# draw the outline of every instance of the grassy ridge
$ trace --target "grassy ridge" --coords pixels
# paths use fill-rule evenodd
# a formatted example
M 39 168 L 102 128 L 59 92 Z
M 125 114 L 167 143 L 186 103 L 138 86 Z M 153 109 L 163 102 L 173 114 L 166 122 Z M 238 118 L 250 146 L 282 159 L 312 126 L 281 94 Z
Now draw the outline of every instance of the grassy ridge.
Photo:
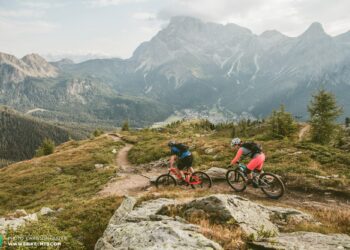
M 53 209 L 63 208 L 63 211 L 49 221 L 45 218 L 40 219 L 38 224 L 21 229 L 22 234 L 37 232 L 39 234 L 44 234 L 50 232 L 61 235 L 67 235 L 73 240 L 69 243 L 76 247 L 80 246 L 87 249 L 92 249 L 96 241 L 101 235 L 114 211 L 121 202 L 121 198 L 114 197 L 106 198 L 99 198 L 95 195 L 115 175 L 116 167 L 114 163 L 115 154 L 111 151 L 114 149 L 119 150 L 125 143 L 114 141 L 107 136 L 103 135 L 94 139 L 79 141 L 70 141 L 57 147 L 55 152 L 51 155 L 40 157 L 10 165 L 0 170 L 0 215 L 3 216 L 17 209 L 25 209 L 29 212 L 36 212 L 43 207 L 49 207 Z M 94 164 L 103 164 L 109 168 L 96 169 Z M 42 230 L 33 230 L 33 228 L 41 228 Z
M 289 138 L 280 140 L 268 138 L 266 126 L 259 124 L 251 127 L 242 135 L 238 134 L 236 135 L 247 141 L 257 141 L 262 145 L 267 158 L 264 169 L 281 175 L 286 182 L 288 187 L 292 187 L 306 189 L 310 188 L 322 191 L 331 189 L 337 191 L 350 194 L 349 186 L 350 182 L 350 173 L 349 169 L 350 161 L 349 152 L 345 149 L 340 149 L 330 145 L 326 146 L 322 146 L 311 142 L 306 139 L 302 141 L 298 140 L 297 132 Z M 161 130 L 147 130 L 125 133 L 126 137 L 133 137 L 133 140 L 137 142 L 130 152 L 129 157 L 130 161 L 137 164 L 149 162 L 169 155 L 167 144 L 169 140 L 176 140 L 188 144 L 195 158 L 194 163 L 195 169 L 205 170 L 211 167 L 226 167 L 237 152 L 233 152 L 229 145 L 231 138 L 231 129 L 227 128 L 218 128 L 214 129 L 209 127 L 202 121 L 197 122 L 184 122 L 169 126 Z

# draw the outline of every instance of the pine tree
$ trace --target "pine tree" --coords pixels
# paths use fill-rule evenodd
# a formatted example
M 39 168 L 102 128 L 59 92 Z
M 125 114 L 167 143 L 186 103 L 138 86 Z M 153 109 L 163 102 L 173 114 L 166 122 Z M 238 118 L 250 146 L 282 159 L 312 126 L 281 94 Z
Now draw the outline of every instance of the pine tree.
M 332 93 L 328 92 L 322 89 L 315 94 L 314 94 L 312 99 L 308 107 L 308 110 L 310 114 L 310 118 L 312 142 L 313 141 L 317 143 L 324 144 L 329 143 L 335 130 L 335 121 L 337 117 L 341 114 L 342 110 L 341 108 L 337 106 L 335 97 Z
M 350 117 L 346 117 L 345 120 L 345 126 L 347 129 L 350 125 Z
M 121 130 L 124 131 L 129 131 L 129 124 L 128 120 L 125 120 L 123 123 Z
M 272 137 L 277 138 L 282 138 L 287 137 L 293 134 L 296 130 L 296 124 L 293 118 L 292 114 L 289 113 L 285 111 L 285 109 L 284 105 L 281 105 L 279 110 L 274 110 L 268 120 L 268 122 L 270 129 L 270 133 Z

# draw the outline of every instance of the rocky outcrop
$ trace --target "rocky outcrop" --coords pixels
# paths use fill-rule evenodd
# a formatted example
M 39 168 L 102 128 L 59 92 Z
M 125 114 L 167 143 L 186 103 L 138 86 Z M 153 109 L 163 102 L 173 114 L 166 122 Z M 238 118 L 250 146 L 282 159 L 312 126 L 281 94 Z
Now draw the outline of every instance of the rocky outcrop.
M 235 195 L 231 195 L 217 194 L 193 200 L 189 203 L 178 205 L 182 206 L 182 210 L 186 216 L 195 213 L 206 213 L 211 219 L 224 224 L 229 222 L 237 224 L 243 231 L 248 236 L 255 238 L 278 235 L 279 231 L 279 227 L 291 222 L 299 223 L 302 220 L 307 221 L 311 221 L 313 220 L 311 216 L 295 209 L 284 208 L 280 207 L 270 207 L 261 205 L 250 201 L 242 197 Z
M 310 232 L 296 232 L 292 233 L 281 233 L 278 237 L 274 237 L 269 239 L 265 239 L 264 241 L 252 242 L 251 246 L 261 249 L 278 250 L 294 250 L 299 249 L 318 250 L 322 249 L 322 250 L 345 249 L 350 249 L 350 236 L 343 234 L 334 234 L 326 235 L 318 233 Z
M 175 201 L 170 199 L 159 199 L 142 203 L 139 207 L 135 207 L 136 202 L 135 198 L 127 197 L 116 211 L 110 221 L 108 226 L 103 235 L 98 241 L 95 246 L 95 250 L 131 249 L 209 249 L 222 249 L 220 245 L 206 238 L 198 232 L 198 227 L 187 222 L 180 218 L 173 218 L 166 216 L 157 214 L 162 207 L 168 205 L 175 204 Z
M 278 230 L 286 224 L 308 221 L 317 223 L 311 216 L 296 209 L 260 205 L 239 196 L 233 195 L 217 194 L 180 203 L 172 199 L 166 199 L 162 198 L 141 203 L 139 206 L 135 206 L 136 198 L 127 197 L 112 217 L 106 230 L 95 246 L 95 250 L 134 249 L 222 249 L 220 245 L 204 237 L 199 231 L 199 227 L 188 223 L 184 218 L 203 214 L 208 219 L 216 224 L 235 224 L 244 232 L 249 240 L 248 244 L 255 249 L 283 249 L 287 250 L 304 249 L 350 249 L 350 236 L 339 234 L 325 235 L 318 233 L 304 232 L 282 233 Z M 183 218 L 176 216 L 172 218 L 174 214 L 183 216 Z

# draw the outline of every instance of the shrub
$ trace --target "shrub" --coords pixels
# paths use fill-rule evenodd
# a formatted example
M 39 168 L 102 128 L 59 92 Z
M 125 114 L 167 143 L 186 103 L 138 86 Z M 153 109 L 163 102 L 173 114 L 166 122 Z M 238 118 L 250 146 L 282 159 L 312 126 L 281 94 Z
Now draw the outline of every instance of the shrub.
M 274 110 L 269 118 L 268 122 L 269 126 L 270 134 L 273 138 L 282 138 L 290 136 L 295 132 L 297 127 L 295 122 L 291 114 L 285 111 L 285 109 L 283 105 L 281 105 L 279 110 Z
M 42 143 L 40 147 L 36 150 L 36 152 L 35 156 L 38 157 L 52 154 L 54 152 L 55 148 L 55 144 L 53 140 L 46 138 L 45 138 Z
M 105 132 L 103 130 L 99 129 L 95 129 L 94 133 L 93 131 L 93 136 L 96 137 L 97 137 L 103 134 Z

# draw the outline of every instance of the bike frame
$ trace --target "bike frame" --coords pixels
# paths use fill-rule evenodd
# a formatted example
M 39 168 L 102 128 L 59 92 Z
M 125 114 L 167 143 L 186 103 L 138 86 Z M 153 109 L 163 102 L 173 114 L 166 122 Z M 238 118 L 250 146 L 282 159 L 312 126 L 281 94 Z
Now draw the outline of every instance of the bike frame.
M 190 171 L 185 171 L 187 170 L 183 171 L 183 172 L 185 176 L 185 180 L 188 184 L 193 185 L 197 185 L 202 183 L 202 182 L 198 176 L 192 176 L 192 174 Z M 182 178 L 182 177 L 178 171 L 177 171 L 178 169 L 174 167 L 169 167 L 169 171 L 168 174 L 171 175 L 176 176 L 177 179 L 181 180 Z M 192 177 L 193 181 L 190 181 L 191 177 Z

